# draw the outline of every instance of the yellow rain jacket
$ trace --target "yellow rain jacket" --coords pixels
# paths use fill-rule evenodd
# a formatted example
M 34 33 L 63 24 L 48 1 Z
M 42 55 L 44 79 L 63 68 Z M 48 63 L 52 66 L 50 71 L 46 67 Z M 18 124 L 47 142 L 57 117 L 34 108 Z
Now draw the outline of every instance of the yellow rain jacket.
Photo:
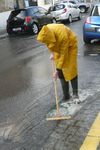
M 71 80 L 75 77 L 77 76 L 77 48 L 78 50 L 77 43 L 77 39 L 74 33 L 67 27 L 62 24 L 50 24 L 43 26 L 41 30 L 38 35 L 37 40 L 38 40 L 46 44 L 50 51 L 51 52 L 54 54 L 54 58 L 56 66 L 56 68 L 61 69 L 64 75 L 66 81 Z

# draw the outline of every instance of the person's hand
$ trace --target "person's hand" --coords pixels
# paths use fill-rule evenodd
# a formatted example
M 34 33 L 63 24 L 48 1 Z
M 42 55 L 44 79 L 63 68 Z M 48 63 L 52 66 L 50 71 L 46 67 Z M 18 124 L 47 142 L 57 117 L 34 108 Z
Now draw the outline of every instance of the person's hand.
M 56 70 L 53 74 L 53 79 L 56 80 L 57 80 L 58 74 L 58 72 Z
M 50 59 L 50 60 L 54 60 L 54 56 L 51 52 Z

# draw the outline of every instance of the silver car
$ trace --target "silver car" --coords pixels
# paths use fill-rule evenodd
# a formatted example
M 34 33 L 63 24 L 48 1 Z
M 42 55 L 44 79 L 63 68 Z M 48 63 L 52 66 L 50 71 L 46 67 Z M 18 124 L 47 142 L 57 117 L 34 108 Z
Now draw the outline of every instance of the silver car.
M 63 3 L 69 3 L 76 4 L 81 11 L 81 13 L 84 13 L 89 11 L 91 6 L 91 4 L 86 2 L 82 2 L 82 0 L 62 0 Z
M 71 23 L 73 19 L 78 18 L 79 21 L 81 18 L 81 12 L 79 8 L 77 7 L 78 6 L 71 3 L 61 3 L 59 4 L 55 4 L 55 5 L 50 7 L 48 11 L 52 16 L 56 18 L 57 21 L 62 21 L 67 20 Z

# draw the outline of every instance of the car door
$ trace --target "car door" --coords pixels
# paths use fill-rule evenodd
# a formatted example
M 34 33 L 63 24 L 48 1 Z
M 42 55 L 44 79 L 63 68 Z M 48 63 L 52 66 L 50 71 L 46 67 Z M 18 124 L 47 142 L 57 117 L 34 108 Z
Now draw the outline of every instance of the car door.
M 74 16 L 74 17 L 78 17 L 79 15 L 79 9 L 77 5 L 75 4 L 73 4 L 72 8 L 73 6 Z
M 73 4 L 69 3 L 68 2 L 67 6 L 69 9 L 69 14 L 71 14 L 72 18 L 75 18 L 75 13 L 74 15 L 75 12 L 74 11 Z

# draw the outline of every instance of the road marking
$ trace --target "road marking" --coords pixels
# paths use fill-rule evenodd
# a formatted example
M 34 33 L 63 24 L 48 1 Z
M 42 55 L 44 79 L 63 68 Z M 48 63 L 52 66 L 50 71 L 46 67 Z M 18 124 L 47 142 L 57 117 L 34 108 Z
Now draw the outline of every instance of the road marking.
M 80 149 L 81 150 L 97 150 L 98 146 L 100 146 L 100 113 L 99 113 L 93 124 L 88 133 L 87 136 L 84 141 Z

